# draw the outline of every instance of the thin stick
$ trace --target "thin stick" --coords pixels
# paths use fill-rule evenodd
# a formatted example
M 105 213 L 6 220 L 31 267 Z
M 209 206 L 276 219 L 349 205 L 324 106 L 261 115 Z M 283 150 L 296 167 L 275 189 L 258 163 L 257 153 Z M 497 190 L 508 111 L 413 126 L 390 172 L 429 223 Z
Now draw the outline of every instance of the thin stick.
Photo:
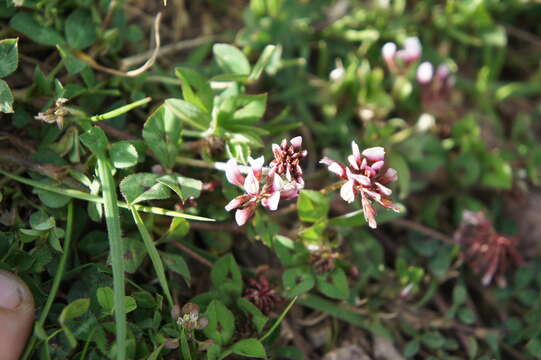
M 175 43 L 166 45 L 160 48 L 158 52 L 158 56 L 163 56 L 171 54 L 175 52 L 190 49 L 215 40 L 216 36 L 212 35 L 210 36 L 205 36 L 187 40 L 180 41 Z M 121 69 L 125 69 L 135 65 L 137 65 L 145 61 L 148 57 L 152 55 L 152 51 L 149 50 L 143 53 L 131 56 L 126 58 L 121 61 Z
M 441 240 L 446 243 L 454 244 L 455 243 L 452 238 L 446 235 L 425 226 L 406 219 L 399 218 L 392 221 L 392 223 L 401 227 L 410 229 L 411 230 L 417 231 L 435 239 Z
M 136 69 L 130 71 L 124 72 L 114 69 L 106 67 L 96 62 L 92 57 L 81 51 L 74 51 L 73 54 L 80 59 L 87 63 L 88 65 L 97 70 L 114 75 L 124 77 L 135 77 L 143 73 L 149 69 L 154 63 L 159 53 L 160 45 L 160 36 L 159 31 L 161 20 L 161 12 L 155 17 L 154 28 L 154 35 L 155 47 L 147 61 L 140 67 Z
M 197 261 L 210 268 L 212 268 L 213 264 L 208 260 L 203 257 L 192 250 L 190 248 L 179 242 L 172 242 L 173 245 Z

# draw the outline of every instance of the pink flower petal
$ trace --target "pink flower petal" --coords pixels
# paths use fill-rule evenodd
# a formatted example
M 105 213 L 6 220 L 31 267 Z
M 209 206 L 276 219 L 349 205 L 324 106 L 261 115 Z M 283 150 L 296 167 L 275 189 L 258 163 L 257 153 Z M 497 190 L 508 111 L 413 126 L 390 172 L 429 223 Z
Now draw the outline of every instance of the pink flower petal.
M 227 211 L 230 211 L 235 209 L 241 206 L 251 199 L 252 197 L 249 195 L 243 195 L 239 196 L 230 201 L 225 207 L 226 212 Z
M 252 169 L 248 174 L 244 182 L 244 188 L 247 193 L 253 195 L 255 195 L 259 193 L 259 181 L 253 171 Z
M 348 202 L 349 203 L 353 202 L 355 199 L 355 195 L 354 182 L 350 180 L 351 181 L 347 181 L 344 185 L 343 184 L 340 190 L 340 195 L 344 201 Z
M 243 186 L 245 179 L 243 175 L 241 173 L 238 167 L 237 163 L 235 159 L 230 159 L 226 164 L 225 168 L 226 176 L 226 177 L 230 183 L 239 186 Z
M 265 198 L 261 201 L 263 206 L 267 208 L 272 211 L 273 211 L 277 210 L 279 203 L 279 202 L 281 195 L 280 191 L 275 191 L 267 198 Z
M 418 67 L 416 76 L 417 80 L 420 84 L 427 84 L 432 80 L 433 74 L 433 67 L 431 63 L 429 62 L 423 62 Z
M 254 159 L 250 157 L 248 157 L 248 161 L 254 173 L 254 174 L 258 180 L 261 178 L 262 170 L 262 168 L 264 164 L 264 158 L 262 155 L 261 157 Z
M 377 224 L 375 219 L 375 215 L 376 213 L 370 201 L 363 196 L 361 201 L 363 210 L 363 214 L 370 228 L 374 229 L 377 228 Z
M 272 144 L 272 151 L 274 155 L 275 158 L 279 158 L 281 153 L 281 149 L 279 145 L 275 144 Z
M 392 190 L 377 182 L 375 184 L 378 189 L 382 195 L 389 196 L 392 194 Z
M 397 48 L 396 44 L 392 42 L 388 42 L 384 44 L 382 48 L 382 55 L 385 61 L 386 60 L 387 61 L 392 59 L 394 56 L 396 52 Z
M 319 162 L 328 166 L 328 170 L 334 173 L 340 177 L 344 179 L 345 179 L 346 175 L 346 168 L 341 164 L 333 160 L 326 157 L 322 158 Z
M 355 159 L 354 155 L 349 155 L 348 158 L 347 157 L 349 163 L 352 168 L 358 171 L 360 170 L 359 166 L 356 160 Z
M 348 179 L 353 180 L 354 180 L 364 186 L 371 186 L 372 184 L 371 180 L 368 177 L 361 174 L 357 174 L 349 173 L 348 175 Z
M 301 148 L 302 144 L 302 136 L 299 136 L 292 138 L 290 141 L 291 144 L 296 150 Z
M 373 148 L 368 148 L 363 151 L 362 154 L 364 156 L 370 161 L 375 162 L 384 160 L 385 152 L 384 148 L 382 147 L 371 147 Z
M 255 202 L 250 204 L 246 207 L 241 209 L 238 209 L 235 214 L 235 219 L 238 225 L 239 226 L 243 226 L 255 212 L 256 204 Z
M 361 161 L 361 154 L 358 146 L 356 142 L 354 141 L 353 140 L 351 145 L 352 147 L 352 154 L 356 162 L 360 163 Z
M 371 168 L 376 171 L 379 171 L 385 164 L 385 162 L 383 161 L 379 161 L 375 162 L 375 163 L 371 165 Z
M 385 173 L 382 178 L 380 182 L 383 184 L 386 184 L 391 183 L 397 181 L 398 177 L 397 171 L 395 169 L 391 168 L 389 168 Z

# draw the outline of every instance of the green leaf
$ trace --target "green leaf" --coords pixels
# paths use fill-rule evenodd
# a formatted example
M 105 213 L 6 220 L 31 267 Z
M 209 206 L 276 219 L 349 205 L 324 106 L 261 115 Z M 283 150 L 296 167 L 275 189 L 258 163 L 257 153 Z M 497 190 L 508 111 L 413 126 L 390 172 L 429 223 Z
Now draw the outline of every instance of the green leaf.
M 18 65 L 18 38 L 1 40 L 0 41 L 0 79 L 14 72 Z
M 484 170 L 481 181 L 483 185 L 493 188 L 498 189 L 511 189 L 513 180 L 512 170 L 510 165 L 506 161 L 502 159 L 500 155 L 495 153 L 488 153 L 485 158 L 483 162 Z
M 419 352 L 420 344 L 418 340 L 413 340 L 409 342 L 408 342 L 405 347 L 403 353 L 406 358 L 410 358 L 417 354 L 418 350 Z
M 286 291 L 289 297 L 293 297 L 299 295 L 308 291 L 313 287 L 315 283 L 315 279 L 313 273 L 309 268 L 305 267 L 296 267 L 287 270 L 283 273 L 282 278 L 283 284 Z
M 123 257 L 125 266 L 125 271 L 131 274 L 135 273 L 143 261 L 146 255 L 146 250 L 144 245 L 140 239 L 132 237 L 126 237 L 122 239 L 124 243 L 124 253 Z
M 237 74 L 242 75 L 246 75 L 250 73 L 250 65 L 245 55 L 237 48 L 228 44 L 221 43 L 213 45 L 213 50 L 214 56 L 218 64 L 223 71 L 227 73 Z
M 69 74 L 72 75 L 78 74 L 80 72 L 87 66 L 87 63 L 79 59 L 71 53 L 70 49 L 60 45 L 56 45 L 63 60 L 63 62 Z
M 128 203 L 133 204 L 144 201 L 160 199 L 166 199 L 170 197 L 171 193 L 168 187 L 158 182 L 157 179 L 163 175 L 148 173 L 137 173 L 128 176 L 123 179 L 119 185 L 121 193 Z
M 444 345 L 445 341 L 445 339 L 441 334 L 440 332 L 436 331 L 432 331 L 426 333 L 422 335 L 421 341 L 428 347 L 432 349 L 436 349 L 440 348 Z
M 189 102 L 183 100 L 175 99 L 168 99 L 164 101 L 164 106 L 177 117 L 190 125 L 195 128 L 203 131 L 207 130 L 210 124 L 211 120 L 209 113 L 208 113 L 197 106 Z
M 110 150 L 110 157 L 115 167 L 120 169 L 127 168 L 131 167 L 137 164 L 138 160 L 138 153 L 136 148 L 131 142 L 127 141 L 114 142 Z
M 213 105 L 214 94 L 207 79 L 194 70 L 183 67 L 178 67 L 174 69 L 176 75 L 181 81 L 182 93 L 185 100 L 199 107 L 208 113 L 211 113 Z
M 160 254 L 165 264 L 170 270 L 175 272 L 182 276 L 188 285 L 189 286 L 191 282 L 191 276 L 189 268 L 185 260 L 182 256 L 178 255 L 161 252 Z
M 396 152 L 389 153 L 389 166 L 395 169 L 399 174 L 397 182 L 400 190 L 399 198 L 404 199 L 408 195 L 410 191 L 411 179 L 411 173 L 408 165 L 403 156 Z
M 321 219 L 326 217 L 330 206 L 330 201 L 328 197 L 324 195 L 317 191 L 311 190 L 302 190 L 299 195 L 297 203 L 298 209 L 299 217 L 302 221 L 311 222 L 315 222 Z
M 431 271 L 435 276 L 439 278 L 443 278 L 447 272 L 451 264 L 452 258 L 452 249 L 450 245 L 443 245 L 438 248 L 438 250 L 435 255 L 430 260 L 428 265 Z
M 203 330 L 206 336 L 222 346 L 229 343 L 234 333 L 234 318 L 233 314 L 223 303 L 218 300 L 212 300 L 207 309 L 204 315 L 208 320 L 208 325 Z
M 41 202 L 46 206 L 52 208 L 60 208 L 65 206 L 71 199 L 69 196 L 62 195 L 57 193 L 50 192 L 36 187 L 34 187 L 32 191 L 35 194 L 37 194 Z M 56 183 L 52 180 L 48 179 L 44 179 L 39 183 L 51 185 Z
M 266 358 L 266 352 L 264 347 L 258 339 L 252 338 L 244 339 L 239 341 L 233 345 L 231 349 L 233 353 L 241 356 L 257 358 Z
M 243 288 L 243 284 L 240 270 L 234 258 L 231 254 L 226 254 L 215 262 L 211 270 L 211 281 L 214 288 L 221 290 L 227 293 L 231 293 L 236 297 L 240 296 Z
M 35 230 L 41 231 L 45 231 L 51 229 L 55 227 L 55 219 L 52 217 L 48 216 L 46 212 L 40 210 L 40 211 L 36 212 L 31 215 L 29 220 L 31 227 Z
M 92 127 L 87 131 L 83 134 L 82 134 L 80 138 L 81 142 L 95 154 L 97 155 L 104 154 L 107 149 L 108 145 L 108 140 L 104 132 L 101 128 L 97 127 Z
M 93 44 L 97 38 L 96 31 L 97 26 L 93 23 L 91 13 L 85 9 L 79 8 L 72 12 L 65 21 L 65 34 L 67 42 L 73 49 L 80 50 L 84 49 Z
M 203 183 L 199 180 L 181 176 L 177 175 L 166 175 L 157 179 L 158 182 L 168 187 L 172 190 L 179 196 L 182 201 L 185 201 L 190 198 L 195 198 L 199 197 L 202 189 Z
M 474 185 L 477 181 L 481 172 L 481 166 L 478 159 L 470 153 L 464 153 L 453 159 L 450 163 L 450 172 L 459 184 L 465 187 Z
M 263 71 L 267 66 L 275 53 L 277 49 L 277 45 L 267 45 L 264 49 L 258 60 L 254 66 L 249 76 L 249 80 L 252 81 L 259 79 Z
M 79 317 L 83 315 L 88 311 L 90 304 L 90 300 L 87 298 L 82 298 L 74 301 L 67 305 L 62 311 L 58 319 L 59 322 L 71 348 L 75 348 L 77 344 L 77 341 L 73 334 L 67 325 L 66 321 Z
M 307 262 L 309 255 L 308 251 L 302 242 L 298 241 L 294 242 L 294 241 L 284 236 L 280 235 L 276 235 L 274 238 L 273 245 L 275 251 L 282 264 L 289 267 L 294 266 L 300 265 Z
M 231 130 L 232 131 L 239 131 L 252 129 L 244 127 L 247 125 L 251 125 L 261 119 L 266 109 L 267 98 L 267 94 L 260 94 L 256 95 L 239 95 L 226 98 L 220 105 L 220 110 L 218 116 L 218 124 Z
M 10 89 L 8 85 L 5 81 L 0 79 L 0 112 L 7 113 L 13 113 L 13 107 L 12 107 L 14 99 Z
M 344 272 L 341 268 L 336 268 L 333 272 L 321 274 L 316 276 L 317 284 L 317 289 L 327 296 L 333 298 L 343 300 L 347 299 L 349 296 L 349 289 L 348 285 L 347 278 Z
M 182 124 L 180 118 L 173 113 L 168 107 L 162 105 L 150 115 L 145 124 L 143 130 L 143 138 L 160 162 L 167 168 L 171 168 L 175 163 L 181 141 L 181 132 Z
M 268 320 L 268 318 L 252 303 L 246 299 L 240 296 L 237 301 L 237 305 L 238 307 L 252 323 L 258 333 L 260 333 L 263 329 Z
M 32 15 L 30 12 L 19 12 L 13 17 L 9 23 L 10 27 L 22 33 L 33 41 L 43 45 L 49 45 L 54 46 L 58 44 L 62 44 L 65 42 L 63 38 L 56 30 L 46 27 L 40 25 Z
M 112 313 L 114 308 L 114 298 L 113 300 L 114 294 L 113 289 L 110 287 L 101 287 L 96 290 L 96 297 L 100 306 L 108 313 Z

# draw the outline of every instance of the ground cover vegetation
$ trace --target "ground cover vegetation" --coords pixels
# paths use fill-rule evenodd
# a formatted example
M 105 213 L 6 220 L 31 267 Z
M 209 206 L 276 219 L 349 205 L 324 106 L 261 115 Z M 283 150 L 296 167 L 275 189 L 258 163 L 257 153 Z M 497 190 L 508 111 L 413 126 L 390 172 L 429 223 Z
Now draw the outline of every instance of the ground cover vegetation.
M 540 259 L 541 109 L 541 4 L 532 0 L 369 0 L 236 0 L 232 1 L 46 0 L 0 0 L 0 268 L 15 272 L 27 282 L 36 300 L 36 324 L 22 359 L 480 359 L 528 359 L 541 357 L 541 263 Z

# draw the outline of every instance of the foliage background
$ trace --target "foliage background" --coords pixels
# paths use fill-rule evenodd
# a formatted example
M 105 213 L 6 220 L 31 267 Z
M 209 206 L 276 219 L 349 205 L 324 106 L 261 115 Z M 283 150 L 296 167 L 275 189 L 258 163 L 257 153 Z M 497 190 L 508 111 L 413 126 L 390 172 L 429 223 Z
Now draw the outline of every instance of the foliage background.
M 0 46 L 0 199 L 0 267 L 17 273 L 26 280 L 36 297 L 38 322 L 24 358 L 123 358 L 115 342 L 124 313 L 127 317 L 127 338 L 121 343 L 127 358 L 213 358 L 245 356 L 277 358 L 480 359 L 530 359 L 541 354 L 539 251 L 540 119 L 541 4 L 532 0 L 369 1 L 335 0 L 168 1 L 162 2 L 92 0 L 0 0 L 0 39 L 14 39 Z M 238 193 L 213 166 L 235 156 L 242 163 L 248 155 L 272 157 L 270 144 L 301 134 L 309 154 L 304 163 L 308 191 L 273 214 L 259 210 L 248 226 L 238 228 L 223 206 Z M 385 146 L 390 164 L 401 174 L 392 196 L 405 207 L 398 216 L 379 208 L 379 229 L 368 230 L 357 202 L 348 206 L 336 193 L 324 194 L 317 192 L 336 181 L 318 162 L 323 155 L 345 160 L 352 140 L 364 147 Z M 499 233 L 516 239 L 525 264 L 508 269 L 506 284 L 481 285 L 481 276 L 472 272 L 461 248 L 453 239 L 464 210 L 485 211 Z M 457 81 L 449 93 L 426 100 L 425 90 L 415 79 L 416 64 L 400 75 L 389 71 L 380 52 L 385 41 L 400 44 L 409 36 L 418 36 L 423 47 L 422 61 L 448 65 Z M 266 315 L 241 299 L 251 280 L 264 273 L 283 299 Z M 197 302 L 209 323 L 201 332 L 177 321 L 180 305 Z M 161 14 L 159 55 L 151 68 L 132 78 L 117 73 L 138 67 L 152 55 L 156 13 Z M 62 127 L 33 118 L 53 107 L 58 98 L 70 99 L 50 120 L 64 123 Z M 159 214 L 160 208 L 217 220 L 212 223 Z M 331 260 L 322 275 L 314 264 L 322 258 Z M 122 286 L 126 289 L 125 309 L 117 308 Z M 242 51 L 216 47 L 216 43 L 231 44 Z M 245 105 L 248 109 L 242 121 L 235 113 Z M 116 209 L 117 200 L 126 200 L 128 209 Z M 129 205 L 153 206 L 150 213 Z M 286 307 L 297 296 L 294 307 Z

